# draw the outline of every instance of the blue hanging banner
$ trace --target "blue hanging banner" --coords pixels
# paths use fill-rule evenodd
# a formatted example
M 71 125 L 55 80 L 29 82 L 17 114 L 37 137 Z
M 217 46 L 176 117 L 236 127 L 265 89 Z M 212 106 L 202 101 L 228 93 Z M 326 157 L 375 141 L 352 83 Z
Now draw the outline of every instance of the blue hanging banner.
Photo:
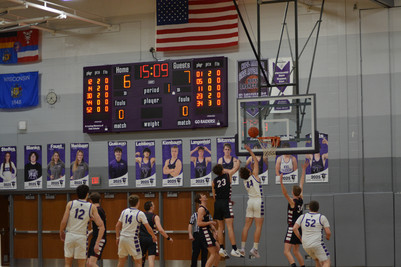
M 0 74 L 0 108 L 9 109 L 37 106 L 39 101 L 38 79 L 39 75 L 38 72 L 25 72 L 27 73 L 7 74 Z

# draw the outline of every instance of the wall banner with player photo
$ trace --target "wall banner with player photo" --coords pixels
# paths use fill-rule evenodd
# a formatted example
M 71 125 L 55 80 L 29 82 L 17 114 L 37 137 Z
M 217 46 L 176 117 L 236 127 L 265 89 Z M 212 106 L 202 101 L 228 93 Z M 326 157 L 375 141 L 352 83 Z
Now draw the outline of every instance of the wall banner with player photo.
M 109 181 L 109 187 L 128 186 L 128 175 L 127 152 L 127 141 L 108 141 L 108 159 Z
M 259 96 L 258 87 L 258 81 L 259 83 L 258 74 L 258 60 L 247 60 L 245 61 L 238 61 L 238 98 L 244 98 L 257 97 Z M 266 82 L 262 73 L 262 71 L 260 75 L 261 81 L 261 96 L 268 96 L 268 87 L 266 86 Z M 267 77 L 268 77 L 267 70 L 267 60 L 261 60 L 262 65 Z
M 298 159 L 297 155 L 283 154 L 285 155 L 277 155 L 276 157 L 275 164 L 276 184 L 280 184 L 280 175 L 283 174 L 283 184 L 294 184 L 298 183 Z M 291 141 L 281 140 L 281 144 L 279 144 L 283 147 L 296 147 L 297 145 L 296 141 Z
M 217 157 L 218 161 L 217 162 L 218 164 L 222 164 L 224 169 L 228 171 L 231 174 L 232 178 L 232 184 L 235 185 L 239 185 L 239 173 L 240 161 L 237 156 L 236 154 L 235 147 L 235 140 L 234 136 L 229 138 L 217 138 L 216 143 L 217 141 Z
M 305 181 L 307 183 L 326 183 L 329 181 L 328 170 L 329 165 L 328 160 L 328 134 L 323 133 L 319 133 L 319 140 L 320 152 L 314 154 L 310 154 L 306 155 L 306 159 L 309 160 L 309 165 L 306 170 Z
M 65 144 L 48 144 L 47 147 L 47 188 L 65 188 Z
M 278 58 L 277 63 L 275 58 L 273 59 L 269 59 L 269 75 L 270 73 L 269 79 L 271 84 L 283 84 L 292 83 L 293 81 L 292 66 L 292 62 L 291 58 Z M 275 87 L 272 87 L 271 96 L 279 96 L 292 95 L 294 94 L 293 90 L 293 86 L 279 86 Z M 284 113 L 291 112 L 291 106 L 289 105 L 284 107 L 274 107 L 271 111 L 271 113 Z M 285 101 L 285 105 L 291 102 L 288 100 L 279 100 L 274 104 L 280 104 L 280 102 Z
M 268 158 L 267 158 L 262 155 L 257 155 L 259 170 L 259 176 L 262 185 L 268 185 Z M 253 171 L 253 164 L 254 164 L 253 160 L 251 156 L 248 156 L 246 160 L 246 167 Z M 260 146 L 259 144 L 255 144 L 252 148 L 253 149 L 257 147 L 259 148 Z
M 16 161 L 17 157 L 16 153 L 17 149 L 16 146 L 3 146 L 0 150 L 1 152 L 0 157 L 1 161 L 0 170 L 0 189 L 17 189 L 17 163 Z
M 136 187 L 156 187 L 156 170 L 155 147 L 155 141 L 136 141 L 135 144 L 135 151 L 136 173 Z
M 211 186 L 211 139 L 202 139 L 200 140 L 190 140 L 190 146 L 191 152 L 190 150 L 191 172 L 191 186 Z
M 42 164 L 42 145 L 25 145 L 24 148 L 25 161 L 24 172 L 24 189 L 43 189 Z
M 183 186 L 183 175 L 182 152 L 182 140 L 162 140 L 162 148 L 163 170 L 163 180 L 162 187 L 179 186 Z
M 89 143 L 71 143 L 70 148 L 70 187 L 75 188 L 82 184 L 89 185 Z

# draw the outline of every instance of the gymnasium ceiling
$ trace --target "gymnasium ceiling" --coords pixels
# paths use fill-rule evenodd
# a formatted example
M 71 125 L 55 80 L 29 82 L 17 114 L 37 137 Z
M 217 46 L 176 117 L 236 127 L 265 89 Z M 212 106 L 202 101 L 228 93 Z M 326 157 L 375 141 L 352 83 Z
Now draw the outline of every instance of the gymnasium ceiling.
M 112 26 L 123 22 L 135 20 L 137 16 L 149 14 L 149 16 L 154 16 L 156 0 L 52 0 L 48 1 L 44 0 L 0 0 L 0 32 L 12 31 L 25 29 L 31 27 L 52 33 L 67 33 L 79 29 L 93 27 L 102 27 L 106 30 L 112 28 Z M 321 0 L 298 0 L 301 6 L 320 10 Z M 371 1 L 384 6 L 383 1 L 394 5 L 393 0 L 373 0 Z M 256 4 L 256 0 L 240 0 L 240 2 L 252 3 Z M 325 12 L 331 14 L 327 7 L 325 7 Z

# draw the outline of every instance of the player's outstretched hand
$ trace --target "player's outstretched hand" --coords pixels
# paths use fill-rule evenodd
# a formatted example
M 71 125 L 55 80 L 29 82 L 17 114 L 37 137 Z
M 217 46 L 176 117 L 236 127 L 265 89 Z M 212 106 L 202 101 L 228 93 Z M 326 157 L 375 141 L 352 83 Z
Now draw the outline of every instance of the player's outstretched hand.
M 250 146 L 247 144 L 245 144 L 244 147 L 246 150 L 250 152 L 251 150 Z

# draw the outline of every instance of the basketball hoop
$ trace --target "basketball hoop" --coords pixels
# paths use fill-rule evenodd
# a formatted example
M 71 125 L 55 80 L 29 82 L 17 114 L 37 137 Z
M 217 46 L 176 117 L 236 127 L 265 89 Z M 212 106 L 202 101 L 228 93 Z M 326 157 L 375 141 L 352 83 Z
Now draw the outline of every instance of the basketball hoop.
M 276 155 L 276 150 L 280 143 L 280 137 L 276 136 L 272 136 L 274 137 L 257 137 L 260 145 L 263 151 L 263 155 L 265 158 L 269 158 L 277 156 Z

